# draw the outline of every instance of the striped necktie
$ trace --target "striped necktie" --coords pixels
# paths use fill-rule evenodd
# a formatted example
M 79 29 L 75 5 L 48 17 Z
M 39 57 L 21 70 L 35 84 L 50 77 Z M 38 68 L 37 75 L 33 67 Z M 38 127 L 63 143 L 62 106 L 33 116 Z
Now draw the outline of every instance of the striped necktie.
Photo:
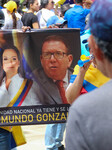
M 65 96 L 65 90 L 63 85 L 63 81 L 62 80 L 58 80 L 57 79 L 56 84 L 59 90 L 62 101 L 64 104 L 68 104 L 67 100 Z

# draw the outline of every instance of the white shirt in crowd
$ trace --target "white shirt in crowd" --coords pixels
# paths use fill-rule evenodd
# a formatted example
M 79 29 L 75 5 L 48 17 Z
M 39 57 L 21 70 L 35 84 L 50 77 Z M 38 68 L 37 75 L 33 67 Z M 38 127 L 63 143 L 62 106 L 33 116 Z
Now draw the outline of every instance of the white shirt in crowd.
M 12 15 L 7 13 L 7 10 L 5 9 L 3 9 L 4 14 L 5 18 L 4 27 L 3 25 L 2 29 L 13 29 L 13 22 Z M 21 15 L 19 13 L 15 13 L 15 14 L 17 18 L 17 29 L 21 29 L 23 25 L 22 21 L 21 20 Z
M 56 14 L 52 11 L 45 8 L 42 8 L 41 10 L 37 12 L 37 16 L 39 23 L 40 28 L 45 28 L 46 26 L 46 24 L 48 20 L 50 17 L 55 15 Z

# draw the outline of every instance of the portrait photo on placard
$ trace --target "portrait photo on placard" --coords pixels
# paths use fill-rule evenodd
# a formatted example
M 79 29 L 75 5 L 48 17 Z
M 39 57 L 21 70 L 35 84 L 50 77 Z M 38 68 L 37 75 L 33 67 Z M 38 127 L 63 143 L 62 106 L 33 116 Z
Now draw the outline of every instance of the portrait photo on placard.
M 49 29 L 44 30 L 34 30 L 30 32 L 24 32 L 16 30 L 4 30 L 0 31 L 0 126 L 16 125 L 41 124 L 57 123 L 61 122 L 62 123 L 66 121 L 68 114 L 69 105 L 66 99 L 65 95 L 65 91 L 69 83 L 71 74 L 73 73 L 73 69 L 80 57 L 81 52 L 80 47 L 80 31 L 77 29 Z
M 28 32 L 24 33 L 15 31 L 0 31 L 0 70 L 1 68 L 0 75 L 0 106 L 3 107 L 22 106 L 43 105 L 62 104 L 67 102 L 63 102 L 56 84 L 56 81 L 61 80 L 65 80 L 64 82 L 69 83 L 70 75 L 72 74 L 74 66 L 76 65 L 81 53 L 80 48 L 80 37 L 79 30 L 73 29 L 53 29 L 49 30 L 38 30 L 34 32 Z M 1 101 L 4 100 L 4 103 Z

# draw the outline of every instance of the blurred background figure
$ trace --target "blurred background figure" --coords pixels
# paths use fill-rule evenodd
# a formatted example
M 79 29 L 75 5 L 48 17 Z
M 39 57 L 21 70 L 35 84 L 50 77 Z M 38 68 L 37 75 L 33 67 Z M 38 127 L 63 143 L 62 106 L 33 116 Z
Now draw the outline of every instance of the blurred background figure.
M 61 13 L 60 16 L 64 18 L 65 12 L 69 9 L 71 8 L 69 3 L 62 5 L 60 9 Z
M 0 0 L 0 9 L 2 9 L 4 4 L 8 1 L 6 0 Z
M 21 8 L 20 5 L 20 0 L 12 0 L 16 2 L 17 6 L 16 16 L 20 19 L 21 19 L 23 13 Z
M 28 9 L 27 13 L 26 13 L 23 15 L 21 20 L 22 20 L 24 26 L 29 26 L 34 29 L 38 29 L 39 27 L 37 16 L 33 13 L 37 12 L 39 9 L 39 5 L 38 0 L 29 0 L 28 3 Z
M 89 19 L 89 13 L 86 17 L 85 22 L 86 25 L 84 33 L 80 36 L 81 46 L 81 55 L 89 56 L 90 55 L 88 43 L 88 40 L 87 40 L 91 34 L 90 31 L 88 23 Z
M 5 22 L 3 27 L 1 28 L 4 29 L 21 29 L 23 25 L 21 20 L 17 17 L 16 13 L 17 9 L 17 5 L 16 2 L 12 1 L 8 1 L 5 5 L 4 3 L 4 7 L 7 9 L 3 9 L 3 10 L 5 17 Z
M 70 3 L 68 4 L 74 4 L 74 1 L 72 0 L 59 0 L 56 4 L 56 6 L 60 6 L 66 4 Z
M 4 24 L 5 17 L 3 12 L 0 8 L 0 30 L 2 26 L 3 28 Z M 2 45 L 6 44 L 5 43 L 5 39 L 3 38 L 3 34 L 4 33 L 0 32 L 0 52 L 1 50 Z M 0 67 L 0 69 L 1 69 L 1 68 Z
M 83 8 L 88 8 L 89 10 L 93 2 L 93 0 L 83 0 Z
M 48 20 L 50 17 L 55 15 L 53 8 L 54 10 L 54 1 L 52 0 L 41 0 L 40 10 L 37 12 L 37 16 L 39 23 L 40 28 L 45 28 Z
M 50 17 L 47 22 L 47 27 L 50 28 L 67 28 L 67 21 L 62 18 L 63 17 L 57 17 L 59 16 L 55 15 L 51 17 Z
M 88 14 L 89 14 L 90 10 L 90 9 L 85 8 L 84 10 L 83 5 L 83 0 L 74 0 L 75 6 L 72 8 L 66 11 L 65 16 L 64 14 L 64 19 L 68 21 L 68 28 L 80 28 L 80 34 L 81 36 L 84 32 L 85 28 L 85 19 Z
M 60 1 L 56 2 L 55 7 L 55 14 L 60 16 L 60 14 L 61 16 L 63 11 L 65 14 L 65 9 L 66 11 L 71 7 L 73 6 L 71 5 L 75 5 L 74 4 L 73 0 L 58 0 Z M 61 10 L 61 15 L 60 13 Z M 64 16 L 64 15 L 63 14 L 63 16 Z
M 3 28 L 4 24 L 5 17 L 3 12 L 0 8 L 0 30 L 2 26 Z

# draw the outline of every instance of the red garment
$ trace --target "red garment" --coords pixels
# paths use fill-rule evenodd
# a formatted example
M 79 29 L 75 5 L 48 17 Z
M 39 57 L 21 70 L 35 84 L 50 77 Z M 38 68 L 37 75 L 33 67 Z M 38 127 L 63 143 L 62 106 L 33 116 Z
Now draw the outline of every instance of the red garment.
M 86 91 L 85 88 L 82 87 L 80 94 L 84 94 L 88 92 Z
M 59 90 L 60 94 L 63 104 L 68 104 L 67 100 L 65 96 L 65 90 L 63 85 L 63 81 L 62 80 L 58 80 L 57 82 L 56 80 L 56 84 Z

